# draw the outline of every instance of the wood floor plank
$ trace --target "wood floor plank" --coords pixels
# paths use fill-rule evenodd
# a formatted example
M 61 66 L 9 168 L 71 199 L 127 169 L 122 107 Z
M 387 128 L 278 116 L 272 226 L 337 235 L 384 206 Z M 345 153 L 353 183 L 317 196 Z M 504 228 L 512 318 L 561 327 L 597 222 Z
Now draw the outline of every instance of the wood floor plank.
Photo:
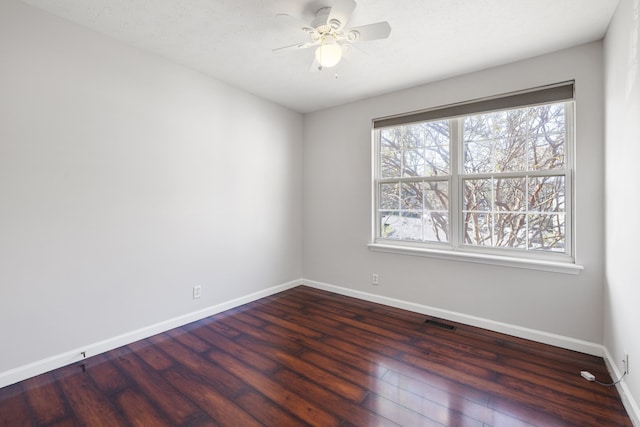
M 257 351 L 265 354 L 269 354 L 271 358 L 294 372 L 306 377 L 317 383 L 330 389 L 336 394 L 345 399 L 355 402 L 361 401 L 366 393 L 365 389 L 350 382 L 331 373 L 331 368 L 328 366 L 319 367 L 313 364 L 307 362 L 303 359 L 283 351 L 264 346 L 256 340 L 252 340 L 249 345 Z
M 267 373 L 273 372 L 280 367 L 278 363 L 254 351 L 251 346 L 245 346 L 222 335 L 217 333 L 214 329 L 208 328 L 204 325 L 196 328 L 188 328 L 189 331 L 210 344 L 219 348 L 227 350 L 232 353 L 239 359 L 250 363 L 262 372 Z
M 161 371 L 169 369 L 175 365 L 173 360 L 170 358 L 165 356 L 162 352 L 158 350 L 154 343 L 147 339 L 128 345 L 129 349 L 136 353 L 143 360 L 154 370 Z
M 119 412 L 104 394 L 94 385 L 89 376 L 83 374 L 81 370 L 73 367 L 56 371 L 54 374 L 70 406 L 73 410 L 75 416 L 83 425 L 98 425 L 101 420 L 108 420 L 110 425 L 115 427 L 127 425 L 126 421 L 121 417 Z M 71 373 L 68 371 L 76 371 Z
M 85 367 L 86 371 L 100 390 L 107 395 L 115 394 L 126 389 L 130 385 L 129 381 L 123 373 L 116 367 L 108 356 L 103 354 L 100 354 L 87 360 Z
M 59 420 L 57 420 L 49 424 L 46 424 L 47 427 L 85 427 L 78 419 L 72 416 L 70 416 L 70 417 Z
M 509 421 L 508 425 L 519 426 L 526 426 L 530 424 L 506 414 L 502 414 L 493 409 L 489 408 L 486 404 L 487 399 L 486 393 L 482 395 L 484 399 L 468 399 L 468 391 L 460 392 L 453 387 L 442 389 L 431 384 L 422 382 L 417 378 L 405 375 L 389 369 L 378 386 L 381 389 L 383 384 L 388 384 L 395 388 L 407 393 L 413 394 L 422 398 L 465 414 L 470 417 L 492 426 L 504 421 Z M 387 398 L 388 393 L 384 391 L 377 391 L 377 394 Z
M 212 350 L 210 353 L 211 360 L 215 362 L 223 365 L 233 374 L 247 383 L 251 384 L 255 389 L 282 407 L 311 425 L 320 426 L 336 426 L 340 423 L 337 418 L 316 404 L 308 400 L 301 395 L 294 393 L 285 386 L 278 382 L 272 379 L 273 375 L 269 376 L 265 375 L 251 367 L 237 360 L 233 356 L 218 350 Z
M 188 339 L 186 344 L 173 340 L 163 339 L 156 341 L 157 348 L 173 359 L 183 369 L 189 372 L 194 376 L 201 377 L 213 388 L 232 396 L 241 392 L 245 385 L 243 382 L 223 368 L 215 364 L 213 364 L 204 356 L 192 351 L 188 344 L 194 342 Z M 184 338 L 189 335 L 183 334 L 179 337 Z M 163 376 L 167 376 L 167 372 L 162 372 Z M 211 348 L 207 346 L 207 351 Z
M 537 427 L 560 426 L 632 426 L 615 388 L 584 381 L 578 373 L 586 368 L 604 382 L 610 379 L 603 359 L 495 332 L 303 286 L 299 286 L 264 298 L 34 378 L 0 389 L 0 426 L 51 426 L 137 425 L 202 427 L 207 426 L 411 426 Z M 424 323 L 428 318 L 453 325 L 455 330 L 447 330 Z
M 381 415 L 363 406 L 341 398 L 330 389 L 325 388 L 297 373 L 286 369 L 282 369 L 274 374 L 273 378 L 282 384 L 284 384 L 299 395 L 308 396 L 312 396 L 315 401 L 328 412 L 335 414 L 339 419 L 346 420 L 358 426 L 392 426 L 397 425 Z
M 26 396 L 21 382 L 8 387 L 0 388 L 0 426 L 15 426 L 26 427 L 35 426 L 36 422 L 32 419 L 32 414 L 26 400 Z
M 248 390 L 247 392 L 239 396 L 235 399 L 237 403 L 266 426 L 291 427 L 300 427 L 309 426 L 310 424 L 294 416 L 289 412 L 284 410 L 261 394 L 252 390 Z
M 417 413 L 391 400 L 387 399 L 375 394 L 369 394 L 363 405 L 368 409 L 392 421 L 398 425 L 405 426 L 428 427 L 441 427 L 447 425 L 438 422 L 428 417 L 424 417 Z
M 484 425 L 483 421 L 453 408 L 452 405 L 443 406 L 428 399 L 422 398 L 414 394 L 395 389 L 385 388 L 380 387 L 380 393 L 374 393 L 378 396 L 392 402 L 424 417 L 437 422 L 443 425 L 450 425 L 471 426 L 480 427 Z
M 265 327 L 273 327 L 272 325 L 266 326 L 263 322 L 259 328 L 255 328 L 251 326 L 252 319 L 256 319 L 255 318 L 244 313 L 240 313 L 234 318 L 228 318 L 221 321 L 227 326 L 237 330 L 248 336 L 260 339 L 265 335 Z M 298 342 L 302 336 L 299 336 L 287 329 L 277 327 L 278 330 L 284 331 L 284 333 L 279 335 L 273 342 L 275 346 L 279 347 L 284 346 L 294 352 L 299 351 L 302 347 Z
M 116 400 L 119 407 L 123 412 L 131 425 L 141 427 L 151 426 L 158 427 L 170 427 L 170 424 L 166 422 L 166 416 L 160 414 L 154 406 L 141 394 L 133 390 L 126 390 L 117 396 Z
M 162 412 L 166 413 L 169 421 L 175 425 L 185 425 L 193 418 L 197 417 L 199 410 L 192 402 L 187 399 L 166 381 L 161 373 L 155 371 L 147 365 L 136 355 L 126 348 L 117 349 L 112 352 L 115 357 L 113 359 L 114 363 L 120 370 L 128 375 L 131 380 L 133 386 L 140 389 L 154 405 L 162 409 Z
M 315 338 L 320 338 L 323 334 L 313 329 L 302 326 L 285 318 L 281 318 L 259 309 L 257 309 L 250 312 L 252 317 L 256 317 L 273 325 L 279 326 L 292 332 L 306 337 Z
M 494 410 L 496 415 L 496 420 L 502 420 L 505 416 L 507 420 L 512 419 L 530 421 L 530 423 L 536 426 L 564 427 L 573 425 L 553 414 L 535 409 L 514 401 L 510 399 L 506 399 L 501 396 L 492 395 L 489 399 L 488 407 Z M 588 422 L 583 425 L 587 426 L 601 426 L 594 419 L 593 422 Z M 493 426 L 495 424 L 488 424 Z
M 324 366 L 331 371 L 363 386 L 368 386 L 370 391 L 382 397 L 395 402 L 415 412 L 429 415 L 433 419 L 440 422 L 447 419 L 455 424 L 472 424 L 487 420 L 492 411 L 484 406 L 460 397 L 456 401 L 454 394 L 433 387 L 428 391 L 424 384 L 420 384 L 421 393 L 415 393 L 390 382 L 383 381 L 339 364 L 321 354 L 308 351 L 299 356 L 304 359 L 312 361 L 318 366 Z M 472 405 L 482 412 L 484 416 L 480 416 L 469 409 Z M 387 369 L 385 377 L 392 372 Z M 434 396 L 435 392 L 439 394 Z
M 166 373 L 166 379 L 186 396 L 196 403 L 221 426 L 236 426 L 257 427 L 261 425 L 259 421 L 239 407 L 235 402 L 213 387 L 210 387 L 208 383 L 197 380 L 192 376 L 186 375 L 178 370 L 171 370 Z
M 56 385 L 54 376 L 50 373 L 45 374 L 25 380 L 23 384 L 28 403 L 37 424 L 50 424 L 56 421 L 67 417 L 66 409 L 63 396 L 61 396 L 61 392 Z
M 352 354 L 352 355 L 362 357 L 378 365 L 378 369 L 387 371 L 392 370 L 403 372 L 412 377 L 421 379 L 422 382 L 432 384 L 445 390 L 452 389 L 457 390 L 460 394 L 465 396 L 469 399 L 481 402 L 486 402 L 487 398 L 487 393 L 467 384 L 462 384 L 456 380 L 449 379 L 441 375 L 437 372 L 433 373 L 411 365 L 396 358 L 389 357 L 380 353 L 370 352 L 363 352 L 360 347 L 339 339 L 329 338 L 324 341 L 330 346 L 335 347 Z

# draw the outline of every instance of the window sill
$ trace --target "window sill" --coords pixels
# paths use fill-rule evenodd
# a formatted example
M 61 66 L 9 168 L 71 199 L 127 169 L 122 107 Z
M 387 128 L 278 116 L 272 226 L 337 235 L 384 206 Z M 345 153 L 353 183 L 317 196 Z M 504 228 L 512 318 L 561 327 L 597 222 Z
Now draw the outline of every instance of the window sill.
M 367 244 L 371 251 L 384 252 L 399 254 L 429 257 L 450 260 L 493 265 L 524 269 L 536 270 L 578 275 L 585 267 L 573 263 L 557 262 L 535 259 L 525 259 L 503 256 L 464 252 L 458 252 L 426 248 L 419 248 L 404 246 L 400 246 L 376 243 Z

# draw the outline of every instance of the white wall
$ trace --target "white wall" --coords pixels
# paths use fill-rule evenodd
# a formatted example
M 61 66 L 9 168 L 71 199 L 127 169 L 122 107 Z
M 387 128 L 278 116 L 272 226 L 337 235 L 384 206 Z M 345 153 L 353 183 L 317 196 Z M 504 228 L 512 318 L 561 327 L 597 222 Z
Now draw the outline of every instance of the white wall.
M 621 0 L 607 33 L 605 40 L 606 146 L 606 256 L 605 305 L 605 345 L 620 372 L 624 371 L 621 361 L 625 352 L 630 356 L 630 373 L 624 382 L 630 395 L 634 396 L 636 424 L 640 425 L 640 411 L 637 404 L 640 400 L 640 277 L 636 269 L 639 259 L 638 243 L 640 239 L 640 229 L 637 224 L 640 211 L 640 192 L 637 188 L 637 173 L 640 157 L 640 0 Z
M 602 42 L 596 42 L 552 54 L 314 113 L 305 116 L 304 179 L 304 274 L 306 279 L 464 314 L 598 345 L 603 343 L 603 184 L 603 105 Z M 368 251 L 371 231 L 371 122 L 373 118 L 406 112 L 563 81 L 575 79 L 576 89 L 577 162 L 576 169 L 576 262 L 586 267 L 578 276 Z M 371 286 L 371 273 L 380 274 L 380 287 Z
M 302 116 L 192 71 L 61 20 L 15 0 L 1 0 L 0 5 L 0 333 L 0 373 L 40 360 L 301 277 Z M 192 285 L 203 285 L 202 299 L 192 300 Z

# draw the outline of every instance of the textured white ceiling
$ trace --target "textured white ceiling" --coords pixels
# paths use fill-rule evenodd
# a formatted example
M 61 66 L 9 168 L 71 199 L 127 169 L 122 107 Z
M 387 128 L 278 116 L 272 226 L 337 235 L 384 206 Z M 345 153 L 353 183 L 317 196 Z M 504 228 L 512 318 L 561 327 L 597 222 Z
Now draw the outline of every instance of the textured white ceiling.
M 602 38 L 619 0 L 359 0 L 348 27 L 388 20 L 393 28 L 389 39 L 359 43 L 351 55 L 334 68 L 314 73 L 308 71 L 313 58 L 313 49 L 273 52 L 273 48 L 308 40 L 295 20 L 276 18 L 276 14 L 285 13 L 296 17 L 304 24 L 310 23 L 316 10 L 332 4 L 333 0 L 22 0 L 28 3 L 132 45 L 158 54 L 250 92 L 300 112 L 309 112 L 393 91 L 546 53 Z

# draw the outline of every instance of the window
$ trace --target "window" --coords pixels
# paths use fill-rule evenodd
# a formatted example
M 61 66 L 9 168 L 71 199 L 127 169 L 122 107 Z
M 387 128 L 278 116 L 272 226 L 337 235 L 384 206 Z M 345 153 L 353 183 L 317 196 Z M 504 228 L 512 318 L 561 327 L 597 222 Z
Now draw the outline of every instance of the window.
M 463 253 L 492 255 L 563 262 L 573 262 L 572 227 L 573 104 L 573 82 L 539 89 L 435 109 L 396 117 L 374 120 L 374 244 L 404 246 L 416 249 L 435 249 Z

